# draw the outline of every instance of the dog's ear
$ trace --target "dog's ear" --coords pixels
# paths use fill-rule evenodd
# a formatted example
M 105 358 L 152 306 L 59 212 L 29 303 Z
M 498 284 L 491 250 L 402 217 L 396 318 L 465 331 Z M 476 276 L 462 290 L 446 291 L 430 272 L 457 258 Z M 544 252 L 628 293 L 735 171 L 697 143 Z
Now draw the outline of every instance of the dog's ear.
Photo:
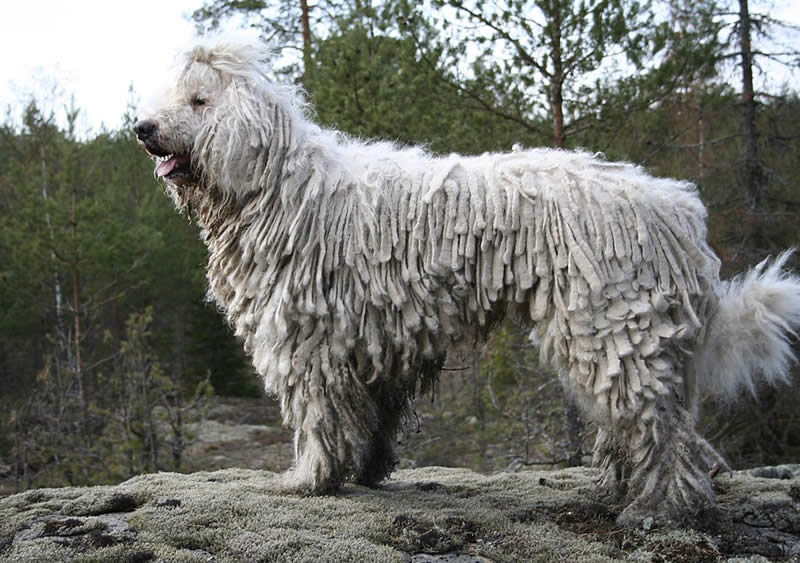
M 213 117 L 205 124 L 199 149 L 208 179 L 224 192 L 236 196 L 241 196 L 258 187 L 273 144 L 277 110 L 276 105 L 262 95 L 256 95 L 259 89 L 255 88 L 245 79 L 235 78 L 229 84 L 221 96 Z

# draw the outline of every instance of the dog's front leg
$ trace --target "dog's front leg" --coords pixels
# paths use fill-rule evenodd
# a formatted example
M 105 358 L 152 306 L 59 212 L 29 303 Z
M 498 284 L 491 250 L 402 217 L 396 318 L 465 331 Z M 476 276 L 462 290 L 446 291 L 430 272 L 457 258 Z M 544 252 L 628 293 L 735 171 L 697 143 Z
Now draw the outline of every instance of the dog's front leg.
M 282 485 L 284 489 L 304 494 L 323 494 L 335 491 L 349 476 L 361 475 L 377 423 L 376 406 L 367 389 L 367 385 L 359 378 L 356 370 L 347 361 L 331 358 L 327 345 L 322 345 L 310 356 L 306 371 L 301 374 L 291 374 L 287 381 L 293 382 L 280 392 L 285 423 L 294 429 L 295 461 L 293 468 L 282 476 Z

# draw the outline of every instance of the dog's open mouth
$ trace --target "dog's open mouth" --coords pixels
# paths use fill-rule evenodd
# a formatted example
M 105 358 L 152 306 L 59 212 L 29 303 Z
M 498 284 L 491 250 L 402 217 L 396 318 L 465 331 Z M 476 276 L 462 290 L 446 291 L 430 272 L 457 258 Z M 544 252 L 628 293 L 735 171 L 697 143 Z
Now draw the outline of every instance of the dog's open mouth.
M 193 179 L 193 175 L 190 156 L 186 155 L 173 154 L 169 154 L 164 156 L 156 156 L 157 165 L 155 169 L 155 175 L 160 178 L 165 178 L 177 183 L 183 183 Z

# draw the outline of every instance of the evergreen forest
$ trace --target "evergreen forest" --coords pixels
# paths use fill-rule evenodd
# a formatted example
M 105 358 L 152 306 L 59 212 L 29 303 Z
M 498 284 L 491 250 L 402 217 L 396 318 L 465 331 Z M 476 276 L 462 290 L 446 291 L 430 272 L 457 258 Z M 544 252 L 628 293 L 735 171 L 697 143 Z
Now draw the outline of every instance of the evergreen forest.
M 508 151 L 515 145 L 582 149 L 639 164 L 654 174 L 695 182 L 709 212 L 709 238 L 727 278 L 800 241 L 800 30 L 770 16 L 768 6 L 745 0 L 430 0 L 425 2 L 377 0 L 207 0 L 190 15 L 201 34 L 235 22 L 256 29 L 275 49 L 274 78 L 303 86 L 316 122 L 361 138 L 379 138 L 403 145 L 422 144 L 434 153 Z M 47 111 L 40 100 L 29 99 L 7 109 L 0 134 L 0 477 L 13 485 L 7 493 L 32 487 L 117 482 L 145 471 L 188 469 L 185 457 L 194 425 L 220 397 L 252 397 L 264 400 L 258 380 L 218 311 L 205 300 L 205 249 L 187 216 L 176 213 L 131 131 L 137 109 L 132 103 L 119 130 L 77 131 L 81 108 Z M 478 350 L 453 350 L 434 396 L 417 400 L 418 425 L 401 438 L 401 457 L 409 464 L 465 465 L 485 472 L 525 465 L 579 464 L 591 451 L 591 430 L 565 400 L 553 374 L 537 364 L 537 353 L 522 330 L 506 323 Z M 735 467 L 798 462 L 800 455 L 800 368 L 794 366 L 794 385 L 765 390 L 736 404 L 702 403 L 698 425 Z M 800 257 L 793 256 L 790 265 L 800 272 Z

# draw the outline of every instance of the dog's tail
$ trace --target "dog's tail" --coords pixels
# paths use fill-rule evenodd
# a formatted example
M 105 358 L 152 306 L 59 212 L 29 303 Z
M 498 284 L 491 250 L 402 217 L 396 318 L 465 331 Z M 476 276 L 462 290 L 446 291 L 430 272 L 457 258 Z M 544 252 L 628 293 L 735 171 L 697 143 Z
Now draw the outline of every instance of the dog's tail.
M 698 392 L 708 391 L 722 401 L 733 401 L 744 388 L 754 394 L 762 381 L 772 385 L 782 381 L 789 382 L 790 366 L 796 359 L 791 343 L 800 328 L 800 277 L 782 270 L 794 250 L 782 252 L 770 265 L 766 259 L 749 271 L 729 281 L 722 282 L 718 289 L 719 302 L 710 319 L 693 358 L 693 369 Z

